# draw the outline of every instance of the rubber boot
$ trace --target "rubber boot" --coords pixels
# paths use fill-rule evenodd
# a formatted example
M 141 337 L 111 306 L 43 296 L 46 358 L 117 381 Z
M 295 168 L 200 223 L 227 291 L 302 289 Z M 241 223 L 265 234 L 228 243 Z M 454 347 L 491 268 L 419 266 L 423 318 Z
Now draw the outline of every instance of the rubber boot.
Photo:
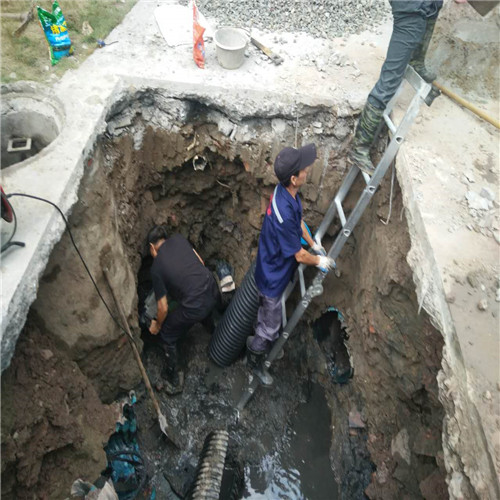
M 436 19 L 428 19 L 425 32 L 421 42 L 417 46 L 414 51 L 411 59 L 409 63 L 415 70 L 426 82 L 431 83 L 436 79 L 437 75 L 425 67 L 425 59 L 427 52 L 433 33 L 436 21 Z
M 261 381 L 262 385 L 267 386 L 271 386 L 273 383 L 273 379 L 267 370 L 265 366 L 265 360 L 267 356 L 267 351 L 255 351 L 251 349 L 251 337 L 248 337 L 246 342 L 247 354 L 247 365 L 252 371 Z
M 184 384 L 184 374 L 178 371 L 178 354 L 176 344 L 172 345 L 164 344 L 165 359 L 165 363 L 162 375 L 165 385 L 165 390 L 167 394 L 172 395 L 178 394 L 182 392 Z
M 375 137 L 376 132 L 383 117 L 383 109 L 379 109 L 367 101 L 360 116 L 356 129 L 355 134 L 348 157 L 350 163 L 358 166 L 361 170 L 370 175 L 374 174 L 375 168 L 370 157 L 370 149 Z
M 274 361 L 281 360 L 284 356 L 284 351 L 282 347 Z M 252 345 L 252 342 L 254 338 L 253 334 L 252 336 L 249 336 L 247 341 L 248 345 Z M 266 353 L 270 352 L 270 350 L 268 351 L 266 351 Z

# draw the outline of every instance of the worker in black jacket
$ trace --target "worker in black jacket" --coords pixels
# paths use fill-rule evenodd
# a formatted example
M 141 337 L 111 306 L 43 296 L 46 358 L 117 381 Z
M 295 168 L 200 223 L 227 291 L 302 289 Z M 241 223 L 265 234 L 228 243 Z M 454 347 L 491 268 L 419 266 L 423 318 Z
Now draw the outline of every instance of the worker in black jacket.
M 443 3 L 442 0 L 437 1 L 422 0 L 418 1 L 408 0 L 390 0 L 393 16 L 393 30 L 386 58 L 381 70 L 379 79 L 369 95 L 358 122 L 349 157 L 350 162 L 356 165 L 365 172 L 371 175 L 375 170 L 370 158 L 370 148 L 375 136 L 376 131 L 382 119 L 383 112 L 390 100 L 394 95 L 402 81 L 407 65 L 410 64 L 425 81 L 432 82 L 437 77 L 427 69 L 424 62 L 427 50 L 433 33 L 436 20 Z
M 177 341 L 197 322 L 205 322 L 210 316 L 220 299 L 218 286 L 213 275 L 205 266 L 201 258 L 187 240 L 180 233 L 168 237 L 165 228 L 161 226 L 157 226 L 148 233 L 148 241 L 150 252 L 154 260 L 151 270 L 151 275 L 155 297 L 157 302 L 157 318 L 152 320 L 149 330 L 152 335 L 160 334 L 161 343 L 165 353 L 165 368 L 162 374 L 166 385 L 166 392 L 171 395 L 182 391 L 183 378 L 178 369 Z M 170 311 L 166 292 L 178 305 L 175 310 Z

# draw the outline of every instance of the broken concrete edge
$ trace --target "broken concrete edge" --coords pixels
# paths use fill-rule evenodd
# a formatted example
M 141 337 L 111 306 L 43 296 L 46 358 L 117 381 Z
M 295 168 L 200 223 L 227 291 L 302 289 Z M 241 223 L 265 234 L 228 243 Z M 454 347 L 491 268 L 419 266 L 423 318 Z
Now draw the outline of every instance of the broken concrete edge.
M 357 102 L 346 102 L 335 99 L 320 97 L 305 96 L 298 93 L 285 94 L 276 92 L 241 88 L 236 90 L 232 87 L 212 86 L 206 84 L 177 81 L 154 80 L 135 77 L 123 77 L 120 83 L 122 87 L 115 103 L 124 99 L 129 99 L 132 94 L 138 94 L 149 92 L 162 93 L 164 97 L 186 101 L 192 100 L 218 111 L 235 120 L 241 121 L 246 118 L 264 118 L 268 120 L 275 118 L 282 118 L 291 120 L 307 116 L 316 113 L 320 110 L 329 111 L 340 117 L 350 116 L 361 109 L 362 104 Z M 115 110 L 110 109 L 107 119 L 121 112 L 119 108 Z
M 27 243 L 23 249 L 12 248 L 1 258 L 4 277 L 2 293 L 1 362 L 1 372 L 9 366 L 17 340 L 25 323 L 29 309 L 36 297 L 39 281 L 44 271 L 53 248 L 60 239 L 66 228 L 65 224 L 58 212 L 44 203 L 35 201 L 38 205 L 34 208 L 38 217 L 31 219 L 29 210 L 23 212 L 24 205 L 18 204 L 16 211 L 18 221 L 16 238 Z M 77 201 L 79 185 L 85 169 L 84 162 L 92 150 L 100 127 L 104 127 L 104 112 L 95 122 L 94 132 L 84 141 L 80 141 L 76 144 L 72 137 L 71 125 L 66 128 L 53 143 L 48 151 L 7 169 L 3 176 L 3 183 L 6 193 L 19 192 L 46 198 L 57 205 L 68 218 L 74 205 Z M 44 167 L 49 173 L 52 165 L 60 165 L 67 157 L 63 150 L 70 145 L 80 152 L 76 154 L 77 162 L 71 167 L 64 163 L 61 174 L 66 170 L 70 174 L 66 178 L 62 175 L 57 179 L 65 179 L 62 189 L 58 189 L 54 183 L 50 184 L 51 195 L 40 189 L 40 185 L 30 188 L 24 185 L 23 180 L 29 171 L 33 171 L 36 179 Z M 23 236 L 22 222 L 27 224 L 28 234 Z M 36 219 L 36 232 L 30 225 L 30 221 Z M 23 214 L 28 215 L 23 222 Z
M 113 110 L 113 106 L 134 94 L 150 92 L 161 93 L 167 98 L 183 100 L 195 100 L 236 120 L 241 120 L 245 117 L 284 117 L 292 120 L 323 110 L 342 116 L 352 113 L 351 104 L 328 99 L 266 91 L 223 88 L 202 84 L 129 77 L 120 77 L 108 82 L 109 92 L 100 105 L 90 107 L 90 113 L 84 114 L 78 111 L 86 96 L 81 96 L 71 102 L 58 100 L 62 114 L 68 118 L 58 137 L 41 153 L 4 171 L 3 182 L 6 193 L 17 191 L 46 198 L 58 205 L 67 218 L 78 198 L 78 191 L 85 169 L 85 163 L 90 157 L 98 137 L 105 132 L 108 118 L 119 111 L 119 106 Z M 36 217 L 23 217 L 23 205 L 18 203 L 16 211 L 18 219 L 17 238 L 29 244 L 23 249 L 12 249 L 2 257 L 4 274 L 2 296 L 1 365 L 2 372 L 9 366 L 17 340 L 26 320 L 29 308 L 36 298 L 39 281 L 44 271 L 53 248 L 65 232 L 65 225 L 60 216 L 54 209 L 36 204 Z M 39 88 L 42 95 L 52 96 L 57 92 L 29 82 L 20 82 L 14 86 L 2 85 L 2 94 L 6 95 L 10 89 L 20 96 L 24 91 L 36 95 Z M 42 180 L 45 172 L 54 176 L 52 184 L 46 190 L 40 185 L 33 189 L 26 188 L 22 182 L 28 172 Z M 29 225 L 36 221 L 36 234 Z M 86 130 L 90 132 L 85 138 L 82 132 Z
M 442 435 L 449 489 L 451 497 L 460 489 L 451 484 L 452 481 L 462 483 L 463 477 L 467 478 L 477 498 L 491 499 L 500 498 L 500 486 L 493 461 L 494 451 L 490 449 L 483 425 L 481 416 L 469 391 L 469 379 L 458 337 L 450 310 L 448 306 L 439 268 L 423 221 L 421 212 L 415 197 L 410 166 L 406 163 L 403 145 L 396 164 L 397 174 L 402 193 L 411 242 L 411 248 L 406 259 L 412 270 L 419 304 L 429 315 L 434 325 L 441 333 L 445 341 L 443 352 L 442 370 L 438 374 L 440 400 L 446 410 Z

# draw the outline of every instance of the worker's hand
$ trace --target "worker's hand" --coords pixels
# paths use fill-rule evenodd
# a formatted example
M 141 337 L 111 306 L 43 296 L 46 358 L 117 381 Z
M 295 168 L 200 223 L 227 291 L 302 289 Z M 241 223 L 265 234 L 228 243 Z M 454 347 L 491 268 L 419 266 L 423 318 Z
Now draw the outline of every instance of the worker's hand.
M 152 335 L 156 335 L 158 334 L 160 330 L 160 326 L 157 321 L 153 319 L 149 328 L 149 330 Z
M 321 255 L 320 257 L 319 255 L 319 263 L 316 265 L 321 271 L 326 272 L 330 271 L 330 270 L 335 268 L 336 266 L 334 259 L 330 257 Z
M 312 252 L 316 255 L 321 255 L 326 256 L 326 251 L 322 245 L 316 242 L 315 241 L 313 245 L 311 248 Z

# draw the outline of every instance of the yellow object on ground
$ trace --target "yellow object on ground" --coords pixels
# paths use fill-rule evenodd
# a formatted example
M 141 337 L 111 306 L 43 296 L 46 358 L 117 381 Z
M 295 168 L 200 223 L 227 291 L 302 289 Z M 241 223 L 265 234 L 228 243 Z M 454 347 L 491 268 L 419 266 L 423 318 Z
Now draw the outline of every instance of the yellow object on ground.
M 468 109 L 481 118 L 488 122 L 494 126 L 498 129 L 500 129 L 500 121 L 493 118 L 488 115 L 482 110 L 478 108 L 466 100 L 456 94 L 442 85 L 434 81 L 433 84 L 435 86 L 443 93 L 461 105 Z

